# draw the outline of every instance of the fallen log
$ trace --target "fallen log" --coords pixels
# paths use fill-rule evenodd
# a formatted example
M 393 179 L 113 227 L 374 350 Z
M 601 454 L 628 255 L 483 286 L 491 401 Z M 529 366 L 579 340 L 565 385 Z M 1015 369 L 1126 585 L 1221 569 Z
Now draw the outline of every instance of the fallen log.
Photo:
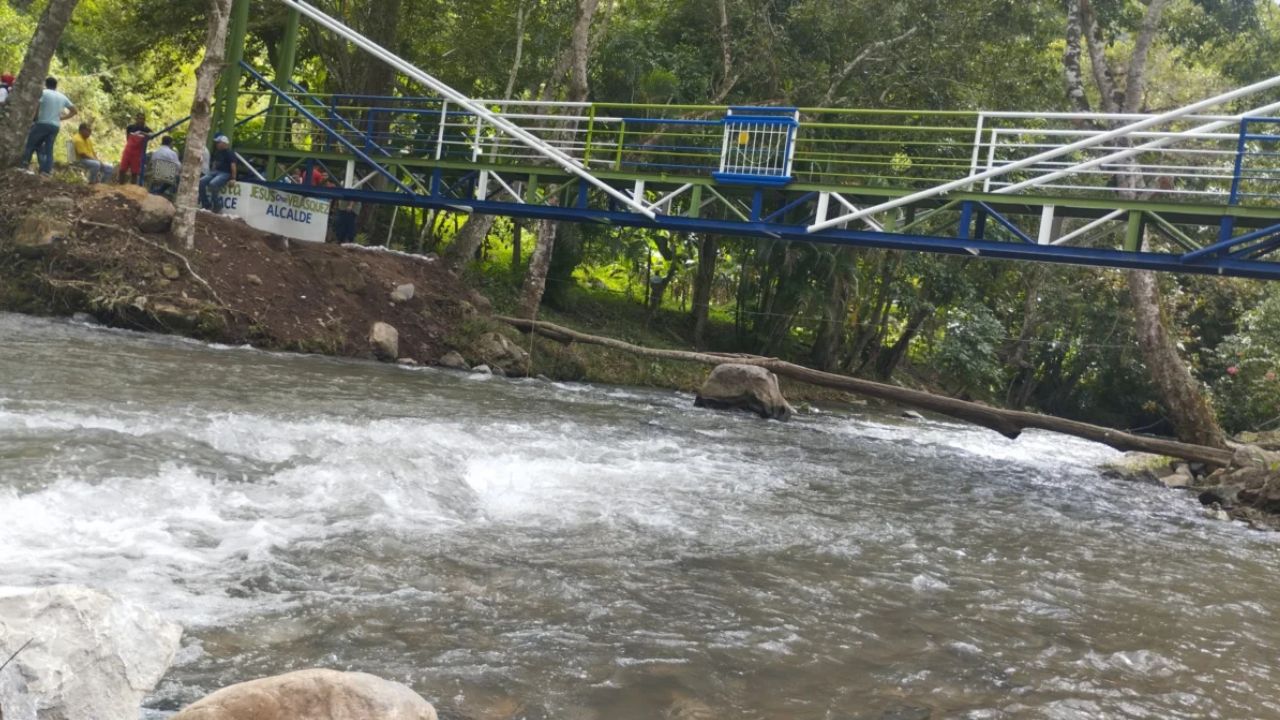
M 712 365 L 735 363 L 764 367 L 777 375 L 812 384 L 897 403 L 904 406 L 936 413 L 991 429 L 1014 440 L 1026 429 L 1042 429 L 1092 440 L 1122 451 L 1138 451 L 1173 457 L 1217 467 L 1226 467 L 1231 463 L 1232 451 L 1133 434 L 1101 426 L 1031 412 L 1006 410 L 911 389 L 816 370 L 774 358 L 751 355 L 714 353 L 649 348 L 610 338 L 586 334 L 547 322 L 501 316 L 494 317 L 526 333 L 531 332 L 565 344 L 574 342 L 611 348 L 647 357 Z

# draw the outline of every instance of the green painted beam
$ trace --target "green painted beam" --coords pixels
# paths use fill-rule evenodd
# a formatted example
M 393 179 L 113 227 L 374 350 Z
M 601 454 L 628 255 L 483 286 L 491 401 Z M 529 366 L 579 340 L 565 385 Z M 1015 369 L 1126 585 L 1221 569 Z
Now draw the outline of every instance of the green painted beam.
M 214 126 L 221 134 L 233 135 L 237 118 L 239 85 L 241 73 L 240 65 L 244 57 L 244 51 L 247 34 L 250 0 L 234 0 L 226 50 L 226 64 L 221 81 L 221 93 L 217 104 L 219 109 L 215 118 Z
M 1124 250 L 1131 252 L 1137 252 L 1141 250 L 1143 235 L 1145 212 L 1134 210 L 1129 212 L 1126 233 L 1124 243 Z
M 1198 243 L 1177 227 L 1163 218 L 1159 214 L 1152 212 L 1146 212 L 1145 214 L 1148 219 L 1153 221 L 1158 230 L 1188 251 L 1194 251 L 1202 248 L 1202 244 Z
M 292 77 L 295 69 L 300 29 L 300 11 L 291 8 L 288 12 L 283 36 L 278 49 L 279 60 L 274 81 L 277 86 L 283 88 Z M 289 128 L 288 111 L 280 109 L 279 100 L 273 92 L 270 97 L 270 107 L 267 118 L 267 141 L 273 147 L 280 146 L 280 136 Z M 277 156 L 271 155 L 268 164 L 268 177 L 276 174 Z

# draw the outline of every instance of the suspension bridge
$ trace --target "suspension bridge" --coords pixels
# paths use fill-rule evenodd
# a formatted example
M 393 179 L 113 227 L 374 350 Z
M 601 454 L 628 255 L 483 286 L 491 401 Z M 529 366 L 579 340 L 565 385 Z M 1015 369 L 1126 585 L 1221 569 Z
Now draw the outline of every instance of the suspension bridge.
M 550 102 L 469 98 L 302 0 L 280 0 L 290 10 L 278 67 L 268 73 L 244 60 L 248 2 L 236 0 L 227 55 L 231 64 L 215 109 L 215 127 L 237 137 L 237 150 L 250 170 L 240 178 L 278 190 L 317 198 L 525 218 L 1004 259 L 1280 280 L 1280 155 L 1280 76 L 1159 114 L 1108 114 L 929 111 Z M 304 19 L 372 54 L 424 88 L 421 97 L 315 94 L 293 79 L 299 25 Z

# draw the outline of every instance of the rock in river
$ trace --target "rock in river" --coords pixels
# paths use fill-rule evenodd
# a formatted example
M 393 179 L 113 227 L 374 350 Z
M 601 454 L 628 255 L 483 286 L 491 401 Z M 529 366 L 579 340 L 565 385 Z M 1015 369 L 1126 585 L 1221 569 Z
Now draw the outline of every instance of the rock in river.
M 695 406 L 716 409 L 743 409 L 752 411 L 765 418 L 788 420 L 794 412 L 780 390 L 776 376 L 764 368 L 749 365 L 733 364 L 722 364 L 714 369 L 697 394 Z
M 36 590 L 0 591 L 0 663 L 18 652 L 0 679 L 0 707 L 6 720 L 138 720 L 141 702 L 166 672 L 178 647 L 182 628 L 139 606 L 95 590 L 74 586 L 54 586 Z
M 213 693 L 182 710 L 170 720 L 323 720 L 438 720 L 432 705 L 404 685 L 367 674 L 311 669 L 236 684 Z
M 455 351 L 451 351 L 441 356 L 437 361 L 437 366 L 458 370 L 468 370 L 469 366 L 461 354 Z

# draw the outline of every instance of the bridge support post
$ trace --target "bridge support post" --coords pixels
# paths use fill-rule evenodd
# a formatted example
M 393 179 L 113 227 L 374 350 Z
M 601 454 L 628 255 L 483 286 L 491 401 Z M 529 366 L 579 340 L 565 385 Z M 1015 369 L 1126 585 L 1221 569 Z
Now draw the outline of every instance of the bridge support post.
M 295 70 L 300 28 L 300 14 L 298 10 L 290 8 L 288 12 L 284 34 L 279 46 L 279 62 L 276 69 L 275 82 L 279 88 L 287 88 Z M 273 96 L 270 100 L 270 108 L 267 118 L 267 144 L 272 149 L 280 148 L 284 143 L 286 133 L 291 129 L 286 109 L 282 112 L 277 99 Z M 275 180 L 277 171 L 277 157 L 273 154 L 268 157 L 267 176 L 269 180 Z
M 1055 230 L 1056 225 L 1055 220 L 1055 205 L 1045 205 L 1042 209 L 1041 216 L 1041 220 L 1037 243 L 1041 245 L 1047 245 L 1051 244 Z
M 221 82 L 221 98 L 217 105 L 214 125 L 221 134 L 231 136 L 235 129 L 241 71 L 240 67 L 244 57 L 244 49 L 247 32 L 250 0 L 234 0 L 227 43 L 226 64 Z
M 958 239 L 966 240 L 972 238 L 973 210 L 974 205 L 972 201 L 964 201 L 961 205 L 961 212 L 957 234 Z
M 1133 210 L 1129 212 L 1124 245 L 1124 250 L 1128 252 L 1138 252 L 1141 250 L 1144 226 L 1144 212 L 1137 210 Z

